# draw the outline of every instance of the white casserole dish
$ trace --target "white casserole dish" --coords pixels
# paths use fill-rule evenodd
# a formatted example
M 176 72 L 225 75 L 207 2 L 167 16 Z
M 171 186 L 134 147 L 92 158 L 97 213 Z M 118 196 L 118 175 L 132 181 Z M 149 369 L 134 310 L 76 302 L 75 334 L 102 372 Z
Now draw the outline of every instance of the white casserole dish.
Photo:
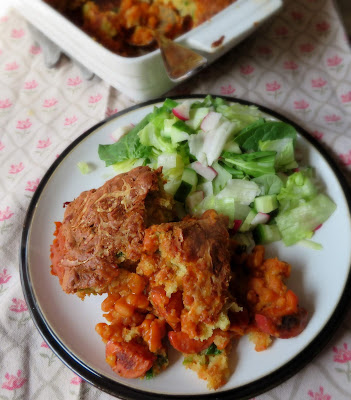
M 164 67 L 160 51 L 156 50 L 143 56 L 127 58 L 115 54 L 105 48 L 91 38 L 63 16 L 41 0 L 15 0 L 14 4 L 16 8 L 27 20 L 61 48 L 68 56 L 76 60 L 114 87 L 137 101 L 143 101 L 158 97 L 177 85 L 168 78 Z M 210 64 L 250 34 L 264 21 L 281 8 L 283 0 L 238 0 L 208 21 L 179 37 L 176 41 L 204 55 Z M 211 46 L 217 41 L 223 36 L 225 36 L 220 46 Z

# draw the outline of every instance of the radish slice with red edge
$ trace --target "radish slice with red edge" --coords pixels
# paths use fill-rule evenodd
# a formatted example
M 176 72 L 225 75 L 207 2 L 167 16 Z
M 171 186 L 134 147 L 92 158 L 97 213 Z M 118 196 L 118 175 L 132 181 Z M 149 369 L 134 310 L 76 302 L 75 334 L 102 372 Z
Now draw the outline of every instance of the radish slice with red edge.
M 203 131 L 207 132 L 216 128 L 218 125 L 221 118 L 222 114 L 212 111 L 210 111 L 204 118 L 202 122 L 201 123 L 200 127 Z
M 198 161 L 197 161 L 190 164 L 190 167 L 203 177 L 208 181 L 212 181 L 217 175 L 218 174 L 216 170 L 213 168 L 202 164 Z
M 190 110 L 191 102 L 189 101 L 184 101 L 184 102 L 178 105 L 174 108 L 172 109 L 172 113 L 178 118 L 181 120 L 186 121 L 190 119 Z
M 260 212 L 259 211 L 253 219 L 251 223 L 251 225 L 265 224 L 269 221 L 270 217 L 270 215 L 265 213 Z
M 234 231 L 232 232 L 237 232 L 239 229 L 243 221 L 238 219 L 236 220 L 234 220 L 233 226 L 232 230 Z
M 319 224 L 314 230 L 314 232 L 318 230 L 322 227 L 323 224 Z

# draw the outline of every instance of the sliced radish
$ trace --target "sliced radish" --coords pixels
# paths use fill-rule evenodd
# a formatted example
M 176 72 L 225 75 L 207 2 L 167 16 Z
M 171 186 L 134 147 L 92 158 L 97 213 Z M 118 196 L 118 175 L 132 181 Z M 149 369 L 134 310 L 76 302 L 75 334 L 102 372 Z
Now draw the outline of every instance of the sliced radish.
M 187 100 L 173 108 L 172 111 L 175 116 L 181 120 L 185 121 L 189 120 L 190 116 L 190 111 L 191 101 Z
M 319 224 L 314 230 L 314 232 L 321 228 L 323 224 Z
M 251 222 L 252 223 L 250 224 L 255 226 L 259 224 L 265 224 L 269 221 L 270 217 L 270 215 L 265 213 L 259 212 L 258 212 Z
M 206 166 L 197 161 L 192 163 L 191 162 L 190 167 L 193 169 L 200 175 L 206 179 L 208 181 L 212 181 L 217 175 L 217 171 L 211 167 Z
M 234 219 L 233 227 L 234 228 L 232 228 L 234 232 L 237 232 L 241 225 L 243 221 L 241 220 L 236 219 L 235 221 Z
M 204 118 L 201 123 L 200 127 L 203 131 L 207 132 L 216 128 L 219 124 L 220 118 L 221 120 L 222 115 L 221 113 L 213 112 L 215 111 L 210 111 Z
M 187 196 L 186 201 L 186 208 L 191 211 L 192 210 L 199 204 L 201 203 L 205 196 L 203 191 L 195 191 Z

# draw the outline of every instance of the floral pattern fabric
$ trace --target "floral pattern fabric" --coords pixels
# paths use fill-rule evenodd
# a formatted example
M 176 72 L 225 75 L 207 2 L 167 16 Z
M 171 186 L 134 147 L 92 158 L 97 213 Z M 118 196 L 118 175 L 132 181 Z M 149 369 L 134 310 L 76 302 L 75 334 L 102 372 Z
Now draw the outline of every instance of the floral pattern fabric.
M 0 400 L 95 399 L 112 399 L 112 397 L 91 386 L 73 373 L 55 356 L 36 330 L 24 300 L 19 277 L 19 249 L 22 225 L 27 207 L 42 177 L 57 156 L 79 135 L 96 123 L 113 114 L 134 104 L 132 100 L 109 86 L 97 77 L 89 81 L 85 80 L 78 67 L 64 56 L 55 69 L 45 68 L 41 49 L 31 38 L 26 21 L 15 12 L 0 18 Z M 177 87 L 168 94 L 209 93 L 247 99 L 274 109 L 300 124 L 329 150 L 345 173 L 345 179 L 351 181 L 351 53 L 348 40 L 334 4 L 331 0 L 287 0 L 281 12 L 242 43 L 191 80 Z M 257 396 L 254 400 L 286 399 L 293 400 L 350 400 L 351 393 L 351 313 L 349 313 L 328 346 L 300 372 L 286 382 L 264 394 Z

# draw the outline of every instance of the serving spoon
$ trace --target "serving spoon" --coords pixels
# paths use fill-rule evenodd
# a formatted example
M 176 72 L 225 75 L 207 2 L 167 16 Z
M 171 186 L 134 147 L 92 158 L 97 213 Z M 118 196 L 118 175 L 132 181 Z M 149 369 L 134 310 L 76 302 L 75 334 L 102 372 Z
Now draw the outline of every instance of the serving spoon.
M 207 59 L 198 53 L 184 46 L 179 44 L 168 38 L 164 34 L 166 27 L 175 22 L 177 17 L 174 10 L 160 5 L 161 22 L 157 29 L 145 28 L 149 31 L 149 35 L 144 36 L 143 40 L 134 35 L 129 39 L 128 43 L 135 47 L 147 47 L 151 45 L 156 41 L 160 50 L 161 54 L 167 74 L 171 81 L 176 82 L 182 82 L 193 75 L 206 66 L 207 62 Z

